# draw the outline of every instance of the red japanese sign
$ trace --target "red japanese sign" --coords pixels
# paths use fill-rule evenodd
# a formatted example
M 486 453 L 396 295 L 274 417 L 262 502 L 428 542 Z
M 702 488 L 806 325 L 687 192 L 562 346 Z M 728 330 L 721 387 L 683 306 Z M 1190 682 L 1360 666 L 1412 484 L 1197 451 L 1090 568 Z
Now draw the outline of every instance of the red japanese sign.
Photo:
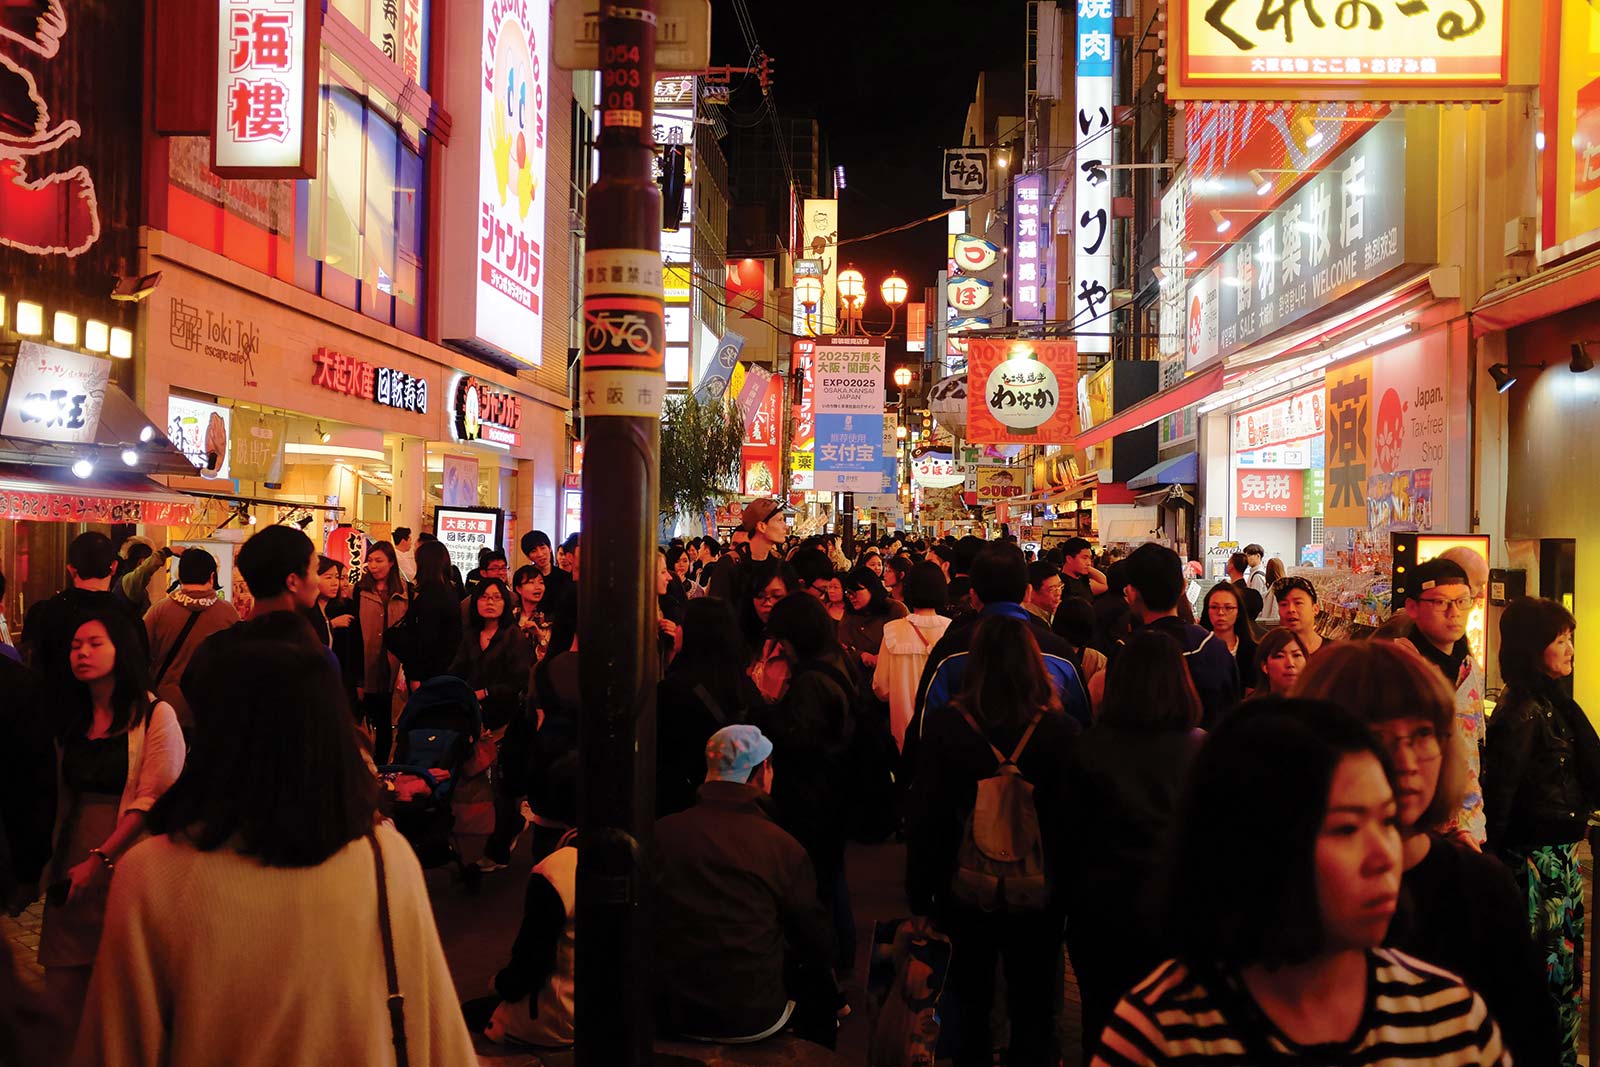
M 967 440 L 976 443 L 1060 444 L 1069 442 L 1077 433 L 1077 348 L 1073 342 L 1020 340 L 974 339 L 969 343 Z
M 381 367 L 326 347 L 320 347 L 313 356 L 315 367 L 311 384 L 336 392 L 406 411 L 426 414 L 428 401 L 428 380 L 389 368 Z
M 188 525 L 191 521 L 193 507 L 189 502 L 140 500 L 42 491 L 15 491 L 0 489 L 0 520 L 47 521 L 102 524 L 137 523 L 166 526 Z
M 320 0 L 219 0 L 215 119 L 212 140 L 212 169 L 218 176 L 241 178 L 313 178 L 316 172 L 318 85 L 322 7 Z
M 814 379 L 812 358 L 815 347 L 814 341 L 797 339 L 793 342 L 792 363 L 801 379 L 800 401 L 796 406 L 796 427 L 791 447 L 793 451 L 808 451 L 814 447 L 815 429 Z
M 1236 476 L 1235 516 L 1240 517 L 1301 517 L 1304 510 L 1303 470 L 1237 470 Z

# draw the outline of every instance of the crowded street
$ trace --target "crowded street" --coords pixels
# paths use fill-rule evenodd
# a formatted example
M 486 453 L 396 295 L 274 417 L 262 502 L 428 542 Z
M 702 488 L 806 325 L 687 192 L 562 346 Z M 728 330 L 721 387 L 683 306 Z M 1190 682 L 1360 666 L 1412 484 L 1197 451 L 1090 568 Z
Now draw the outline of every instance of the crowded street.
M 1600 801 L 1600 494 L 1600 19 L 1597 0 L 884 0 L 849 7 L 731 0 L 0 0 L 0 753 L 0 1067 L 1581 1067 L 1600 1038 L 1592 928 Z

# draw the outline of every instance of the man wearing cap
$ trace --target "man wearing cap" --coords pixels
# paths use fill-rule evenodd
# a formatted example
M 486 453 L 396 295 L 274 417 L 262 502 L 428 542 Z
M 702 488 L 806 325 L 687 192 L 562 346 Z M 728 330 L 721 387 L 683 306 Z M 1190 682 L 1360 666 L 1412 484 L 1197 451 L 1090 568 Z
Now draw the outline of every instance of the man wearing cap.
M 1288 576 L 1278 580 L 1271 591 L 1278 604 L 1280 625 L 1296 634 L 1304 645 L 1308 656 L 1317 653 L 1328 641 L 1319 634 L 1316 628 L 1317 604 L 1317 594 L 1314 586 L 1307 579 L 1297 576 Z
M 819 902 L 813 869 L 804 848 L 772 819 L 766 808 L 772 782 L 772 743 L 753 725 L 732 725 L 713 733 L 706 747 L 707 775 L 694 808 L 660 819 L 656 825 L 655 878 L 657 1017 L 664 1032 L 721 1042 L 757 1041 L 792 1026 L 800 1037 L 833 1049 L 836 1037 L 837 990 L 830 969 L 832 950 L 828 916 Z
M 758 498 L 744 507 L 739 528 L 747 533 L 748 541 L 741 549 L 737 543 L 712 568 L 707 587 L 708 594 L 731 604 L 736 600 L 741 582 L 740 577 L 746 561 L 763 562 L 787 539 L 787 508 L 782 502 L 772 498 Z
M 1405 638 L 1425 659 L 1439 669 L 1455 693 L 1457 725 L 1463 737 L 1468 773 L 1467 786 L 1453 824 L 1456 830 L 1469 835 L 1480 847 L 1486 841 L 1486 826 L 1479 778 L 1481 749 L 1485 739 L 1484 674 L 1472 656 L 1465 631 L 1476 599 L 1467 573 L 1456 561 L 1437 557 L 1414 567 L 1407 589 L 1405 612 L 1415 626 Z

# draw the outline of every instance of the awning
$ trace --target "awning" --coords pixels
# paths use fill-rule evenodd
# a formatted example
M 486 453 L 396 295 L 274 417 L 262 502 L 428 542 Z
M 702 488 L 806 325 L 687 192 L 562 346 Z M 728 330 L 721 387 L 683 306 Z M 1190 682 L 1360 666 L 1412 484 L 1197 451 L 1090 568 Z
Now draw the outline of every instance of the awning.
M 1076 448 L 1083 448 L 1102 443 L 1121 433 L 1139 429 L 1209 396 L 1222 386 L 1225 370 L 1219 366 L 1192 375 L 1173 387 L 1156 394 L 1125 410 L 1103 423 L 1079 433 L 1072 444 Z
M 1490 295 L 1473 308 L 1470 314 L 1475 332 L 1481 333 L 1507 329 L 1600 300 L 1600 254 L 1593 254 L 1561 266 L 1543 271 L 1522 282 Z
M 1179 456 L 1159 462 L 1138 475 L 1128 480 L 1127 485 L 1129 489 L 1141 489 L 1172 484 L 1191 485 L 1197 484 L 1198 472 L 1198 452 L 1192 451 Z
M 195 498 L 171 491 L 141 474 L 111 470 L 80 481 L 63 469 L 0 464 L 0 519 L 108 524 L 127 523 L 170 526 L 190 524 L 196 504 Z

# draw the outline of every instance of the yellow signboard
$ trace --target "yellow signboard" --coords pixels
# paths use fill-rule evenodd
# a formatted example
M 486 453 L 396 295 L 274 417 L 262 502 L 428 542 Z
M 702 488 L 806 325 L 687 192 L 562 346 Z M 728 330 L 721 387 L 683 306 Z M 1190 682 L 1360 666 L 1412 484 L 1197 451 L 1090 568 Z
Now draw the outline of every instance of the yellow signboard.
M 1326 377 L 1325 412 L 1326 416 L 1324 522 L 1326 527 L 1367 527 L 1367 479 L 1371 462 L 1370 430 L 1375 417 L 1372 407 L 1372 359 L 1363 359 L 1330 370 Z
M 1543 259 L 1567 255 L 1600 237 L 1600 12 L 1586 0 L 1553 0 L 1559 9 L 1559 19 L 1551 18 L 1546 32 L 1546 64 L 1543 92 L 1550 101 L 1544 108 L 1545 152 L 1540 156 L 1544 202 L 1541 240 Z
M 1497 100 L 1510 76 L 1512 21 L 1520 16 L 1530 18 L 1535 39 L 1539 19 L 1537 5 L 1517 0 L 1445 0 L 1441 3 L 1342 0 L 1336 5 L 1314 0 L 1175 0 L 1174 68 L 1169 79 L 1170 99 L 1361 100 Z
M 687 305 L 691 303 L 693 289 L 692 282 L 692 268 L 688 266 L 665 266 L 663 273 L 664 295 L 665 303 L 669 305 Z

